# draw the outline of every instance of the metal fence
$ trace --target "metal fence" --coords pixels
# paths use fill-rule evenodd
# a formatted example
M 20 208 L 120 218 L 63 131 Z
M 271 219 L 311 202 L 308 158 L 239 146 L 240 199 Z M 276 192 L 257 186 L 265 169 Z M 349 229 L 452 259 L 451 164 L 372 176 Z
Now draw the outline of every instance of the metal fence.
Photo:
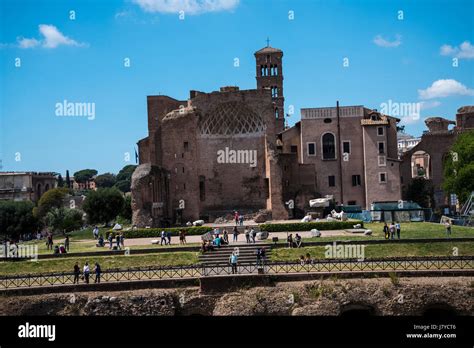
M 316 260 L 308 264 L 296 262 L 268 262 L 263 264 L 251 263 L 242 263 L 237 265 L 237 274 L 295 274 L 310 273 L 314 274 L 325 273 L 355 272 L 360 273 L 368 272 L 433 271 L 461 271 L 474 270 L 474 256 L 461 256 L 459 257 L 424 257 L 352 260 Z M 225 276 L 232 275 L 232 266 L 223 264 L 203 264 L 203 265 L 117 269 L 109 269 L 102 272 L 100 278 L 100 282 L 112 282 L 169 279 L 187 279 L 211 276 Z M 48 273 L 13 276 L 0 276 L 0 289 L 34 287 L 62 285 L 73 285 L 75 276 L 71 271 L 62 273 Z M 94 284 L 97 275 L 91 273 L 89 281 Z M 82 274 L 79 278 L 79 283 L 85 283 Z

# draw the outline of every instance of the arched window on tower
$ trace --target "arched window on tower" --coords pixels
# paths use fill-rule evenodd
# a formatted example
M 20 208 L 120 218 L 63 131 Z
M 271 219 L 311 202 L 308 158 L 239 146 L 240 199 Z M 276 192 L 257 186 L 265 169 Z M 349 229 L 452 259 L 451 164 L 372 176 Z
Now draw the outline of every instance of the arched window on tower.
M 278 119 L 279 119 L 279 109 L 277 108 L 275 108 L 275 118 Z
M 335 141 L 335 137 L 334 134 L 330 133 L 325 133 L 322 137 L 323 159 L 335 159 L 336 157 Z
M 269 69 L 267 65 L 265 65 L 265 76 L 268 76 L 269 74 Z
M 272 98 L 277 98 L 278 96 L 278 87 L 273 86 L 271 89 L 272 93 Z
M 262 64 L 260 67 L 260 76 L 264 76 L 264 67 Z

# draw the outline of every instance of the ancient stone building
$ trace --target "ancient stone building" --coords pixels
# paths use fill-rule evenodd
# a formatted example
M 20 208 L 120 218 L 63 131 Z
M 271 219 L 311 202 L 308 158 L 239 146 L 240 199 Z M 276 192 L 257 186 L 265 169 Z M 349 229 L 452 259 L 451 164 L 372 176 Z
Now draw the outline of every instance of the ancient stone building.
M 360 106 L 345 106 L 343 107 L 313 108 L 301 109 L 301 122 L 279 134 L 282 145 L 282 152 L 287 156 L 292 156 L 292 160 L 283 167 L 284 198 L 294 200 L 298 207 L 305 208 L 310 197 L 331 195 L 340 205 L 358 205 L 369 210 L 371 202 L 380 201 L 395 201 L 400 199 L 400 185 L 399 162 L 397 154 L 397 137 L 396 124 L 400 120 Z M 299 168 L 295 173 L 294 168 Z
M 401 167 L 402 185 L 402 192 L 405 199 L 407 187 L 412 182 L 413 178 L 421 176 L 431 181 L 434 191 L 435 208 L 453 207 L 449 198 L 449 193 L 444 192 L 442 188 L 443 178 L 443 163 L 459 133 L 469 130 L 474 129 L 474 106 L 465 106 L 458 109 L 455 122 L 439 117 L 431 117 L 426 119 L 425 123 L 428 129 L 422 136 L 420 142 L 414 147 L 403 154 Z M 450 124 L 455 126 L 449 129 Z
M 27 200 L 37 202 L 46 191 L 57 186 L 57 179 L 56 174 L 47 172 L 0 172 L 0 200 L 6 200 L 23 201 Z
M 184 222 L 200 218 L 210 220 L 237 210 L 246 213 L 264 209 L 270 211 L 273 219 L 286 219 L 295 213 L 289 201 L 295 202 L 298 209 L 309 209 L 309 200 L 331 194 L 339 204 L 355 204 L 367 207 L 374 201 L 400 200 L 400 177 L 397 157 L 396 118 L 381 114 L 360 106 L 302 109 L 300 121 L 293 127 L 284 130 L 283 54 L 281 50 L 267 46 L 255 53 L 257 89 L 241 90 L 233 85 L 210 93 L 191 90 L 188 100 L 177 100 L 167 96 L 148 96 L 148 136 L 139 141 L 139 165 L 132 177 L 132 203 L 134 224 L 140 226 L 157 226 Z

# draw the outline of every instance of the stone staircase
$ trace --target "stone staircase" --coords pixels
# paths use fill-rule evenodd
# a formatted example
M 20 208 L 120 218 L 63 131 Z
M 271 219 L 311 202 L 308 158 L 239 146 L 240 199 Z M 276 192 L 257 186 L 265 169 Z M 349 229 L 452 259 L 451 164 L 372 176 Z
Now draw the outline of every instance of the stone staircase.
M 258 243 L 252 244 L 233 244 L 224 246 L 217 248 L 213 251 L 209 251 L 203 254 L 200 254 L 199 259 L 200 264 L 208 264 L 225 265 L 229 265 L 229 259 L 232 252 L 238 248 L 239 257 L 238 258 L 238 263 L 256 263 L 256 252 L 259 247 L 265 247 L 266 255 L 266 260 L 269 260 L 271 253 L 271 247 L 267 243 Z

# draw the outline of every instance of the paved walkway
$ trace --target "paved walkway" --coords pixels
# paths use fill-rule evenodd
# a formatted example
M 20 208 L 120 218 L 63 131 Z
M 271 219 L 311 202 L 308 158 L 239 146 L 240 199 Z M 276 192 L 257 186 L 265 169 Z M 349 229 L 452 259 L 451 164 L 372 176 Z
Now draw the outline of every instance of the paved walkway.
M 145 238 L 141 238 L 125 239 L 125 246 L 151 245 L 152 240 L 156 240 L 160 241 L 162 239 L 159 237 L 154 237 L 150 238 L 149 237 Z M 343 230 L 332 230 L 328 231 L 321 231 L 322 237 L 343 236 L 356 236 L 361 235 L 347 232 Z M 271 242 L 273 237 L 277 237 L 281 240 L 286 240 L 287 236 L 287 232 L 269 232 L 269 238 L 264 242 Z M 229 233 L 229 238 L 230 244 L 246 244 L 246 239 L 244 234 L 239 234 L 237 242 L 233 242 L 233 237 L 232 233 Z M 201 243 L 201 235 L 195 235 L 193 236 L 186 236 L 186 240 L 188 244 L 195 243 Z M 298 234 L 304 238 L 310 238 L 312 233 L 308 232 L 298 232 Z M 179 236 L 172 236 L 171 243 L 173 245 L 179 244 Z M 290 232 L 295 236 L 296 232 Z

